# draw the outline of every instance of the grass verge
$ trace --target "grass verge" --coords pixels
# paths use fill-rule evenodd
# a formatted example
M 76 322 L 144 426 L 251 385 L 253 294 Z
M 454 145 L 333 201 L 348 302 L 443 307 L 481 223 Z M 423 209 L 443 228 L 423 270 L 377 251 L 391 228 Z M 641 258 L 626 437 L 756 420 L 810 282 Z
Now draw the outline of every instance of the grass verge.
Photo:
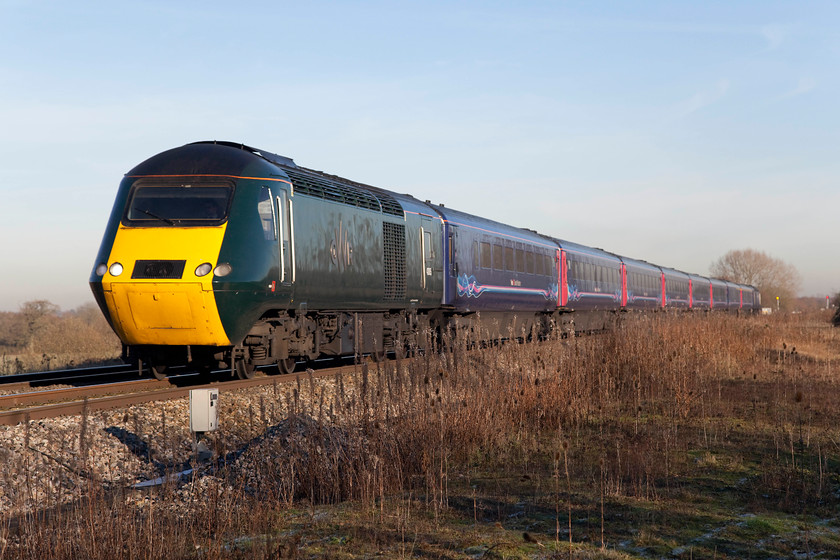
M 103 487 L 91 479 L 84 501 L 7 521 L 1 551 L 9 557 L 54 558 L 642 558 L 840 557 L 840 526 L 834 516 L 840 501 L 840 410 L 835 406 L 840 336 L 819 316 L 734 317 L 729 315 L 627 316 L 616 330 L 600 336 L 557 339 L 526 345 L 511 344 L 469 351 L 472 340 L 451 340 L 451 351 L 414 361 L 364 367 L 326 387 L 303 381 L 270 405 L 283 416 L 255 431 L 253 425 L 229 425 L 209 440 L 218 460 L 197 467 L 193 478 L 142 491 Z

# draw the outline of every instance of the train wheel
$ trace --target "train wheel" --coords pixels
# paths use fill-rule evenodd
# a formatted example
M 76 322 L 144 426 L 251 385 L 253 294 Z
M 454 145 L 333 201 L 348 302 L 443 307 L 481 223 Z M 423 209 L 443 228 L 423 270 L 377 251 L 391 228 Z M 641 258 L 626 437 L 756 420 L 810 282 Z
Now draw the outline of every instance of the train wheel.
M 293 373 L 296 367 L 296 361 L 294 357 L 290 357 L 283 360 L 278 361 L 277 367 L 280 374 L 289 374 Z
M 256 369 L 254 365 L 250 363 L 248 363 L 244 360 L 240 359 L 235 362 L 235 368 L 237 377 L 244 380 L 253 378 L 255 374 Z
M 151 363 L 149 363 L 149 369 L 154 378 L 158 380 L 167 380 L 167 366 Z

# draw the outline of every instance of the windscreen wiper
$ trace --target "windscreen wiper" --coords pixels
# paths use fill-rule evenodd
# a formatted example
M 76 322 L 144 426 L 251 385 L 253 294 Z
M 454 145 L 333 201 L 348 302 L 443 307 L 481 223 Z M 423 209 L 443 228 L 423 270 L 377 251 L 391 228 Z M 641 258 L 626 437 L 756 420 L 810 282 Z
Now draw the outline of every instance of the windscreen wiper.
M 146 209 L 138 209 L 143 213 L 151 217 L 167 223 L 174 226 L 176 225 L 175 221 L 168 218 L 157 215 Z

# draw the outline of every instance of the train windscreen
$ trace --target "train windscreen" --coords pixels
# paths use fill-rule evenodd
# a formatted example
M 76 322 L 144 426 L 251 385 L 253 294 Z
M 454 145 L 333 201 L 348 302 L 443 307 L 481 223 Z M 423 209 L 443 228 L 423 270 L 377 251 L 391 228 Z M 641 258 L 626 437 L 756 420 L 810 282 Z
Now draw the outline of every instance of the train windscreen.
M 231 184 L 204 184 L 160 185 L 148 184 L 138 185 L 132 190 L 124 218 L 125 225 L 144 227 L 180 227 L 217 225 L 226 220 L 233 188 Z

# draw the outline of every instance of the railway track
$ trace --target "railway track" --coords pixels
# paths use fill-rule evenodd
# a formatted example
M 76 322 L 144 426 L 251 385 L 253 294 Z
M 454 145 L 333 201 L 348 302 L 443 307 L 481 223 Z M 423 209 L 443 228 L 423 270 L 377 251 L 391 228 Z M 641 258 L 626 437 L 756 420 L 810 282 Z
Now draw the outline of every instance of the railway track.
M 100 384 L 126 378 L 137 378 L 139 374 L 135 366 L 124 364 L 110 365 L 26 373 L 0 376 L 0 390 L 7 391 L 14 391 L 56 385 L 75 385 L 79 386 Z
M 257 386 L 290 382 L 311 375 L 315 377 L 326 377 L 354 372 L 360 365 L 345 365 L 315 370 L 308 370 L 285 375 L 259 376 L 247 380 L 215 381 L 208 383 L 196 374 L 172 377 L 164 381 L 147 379 L 87 385 L 76 387 L 55 389 L 0 395 L 0 425 L 13 425 L 27 421 L 123 407 L 157 401 L 177 399 L 187 397 L 191 389 L 206 388 L 218 388 L 220 392 L 230 391 Z

